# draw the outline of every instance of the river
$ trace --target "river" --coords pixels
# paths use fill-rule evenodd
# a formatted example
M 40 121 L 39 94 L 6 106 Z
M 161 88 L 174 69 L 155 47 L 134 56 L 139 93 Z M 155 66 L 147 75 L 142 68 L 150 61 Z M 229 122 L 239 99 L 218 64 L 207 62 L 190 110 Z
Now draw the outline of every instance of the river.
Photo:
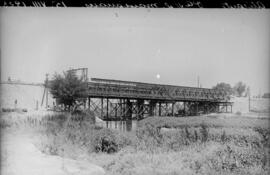
M 136 130 L 138 123 L 138 121 L 136 120 L 127 120 L 125 121 L 106 121 L 98 122 L 97 124 L 100 126 L 112 129 L 115 129 L 120 131 L 127 132 Z

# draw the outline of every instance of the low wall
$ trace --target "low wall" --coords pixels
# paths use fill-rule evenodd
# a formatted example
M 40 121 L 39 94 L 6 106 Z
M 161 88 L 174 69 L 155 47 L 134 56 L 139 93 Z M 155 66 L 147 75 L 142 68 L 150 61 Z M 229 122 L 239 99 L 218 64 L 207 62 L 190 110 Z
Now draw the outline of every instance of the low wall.
M 1 95 L 0 93 L 1 101 L 1 108 L 25 108 L 29 110 L 36 110 L 38 105 L 38 109 L 43 108 L 45 108 L 46 103 L 46 99 L 44 96 L 43 106 L 41 106 L 42 98 L 44 91 L 44 86 L 35 85 L 31 85 L 11 84 L 0 84 L 1 88 L 0 89 Z M 48 104 L 49 106 L 53 106 L 54 99 L 52 97 L 50 93 L 49 92 L 48 99 Z M 15 101 L 17 101 L 17 105 L 15 105 Z

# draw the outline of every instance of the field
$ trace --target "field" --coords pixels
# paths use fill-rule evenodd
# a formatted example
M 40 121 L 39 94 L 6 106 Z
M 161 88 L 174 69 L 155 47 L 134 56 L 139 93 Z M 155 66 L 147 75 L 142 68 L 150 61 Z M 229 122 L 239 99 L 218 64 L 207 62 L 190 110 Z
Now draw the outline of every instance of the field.
M 269 118 L 261 118 L 247 117 L 242 114 L 232 114 L 228 115 L 222 114 L 218 114 L 206 116 L 181 118 L 169 117 L 151 117 L 140 121 L 139 126 L 135 131 L 129 132 L 121 132 L 95 126 L 95 117 L 90 113 L 85 113 L 73 115 L 65 113 L 52 113 L 33 114 L 1 113 L 1 133 L 11 132 L 15 130 L 19 133 L 30 133 L 34 141 L 35 146 L 45 154 L 50 155 L 55 155 L 66 158 L 70 158 L 77 161 L 85 161 L 102 167 L 108 175 L 117 174 L 132 174 L 136 175 L 151 174 L 216 174 L 269 174 L 270 159 L 269 154 L 270 139 Z

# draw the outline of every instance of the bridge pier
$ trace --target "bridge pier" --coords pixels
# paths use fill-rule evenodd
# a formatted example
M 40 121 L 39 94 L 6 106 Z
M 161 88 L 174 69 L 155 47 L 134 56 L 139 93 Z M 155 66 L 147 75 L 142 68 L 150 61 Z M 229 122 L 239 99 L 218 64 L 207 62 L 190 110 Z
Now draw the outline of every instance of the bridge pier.
M 122 103 L 122 99 L 119 100 L 120 102 L 119 106 L 120 104 L 120 117 L 122 120 L 123 116 L 123 112 Z
M 154 100 L 150 100 L 149 105 L 149 114 L 150 116 L 154 116 L 155 114 L 156 101 Z
M 89 96 L 88 98 L 88 108 L 90 111 L 91 104 L 90 101 L 91 103 L 91 98 Z
M 186 102 L 183 102 L 184 106 L 184 110 L 183 113 L 184 111 L 184 116 L 186 116 Z
M 174 116 L 174 108 L 175 102 L 172 102 L 172 116 Z
M 107 121 L 109 117 L 109 100 L 108 102 L 109 99 L 107 97 L 106 102 L 106 117 Z
M 101 117 L 103 120 L 103 98 L 101 98 Z
M 138 99 L 137 102 L 137 117 L 138 119 L 142 119 L 144 115 L 144 100 Z
M 159 116 L 161 116 L 161 102 L 159 102 Z
M 129 120 L 133 119 L 132 118 L 132 104 L 130 100 L 131 99 L 127 99 L 127 104 L 126 102 L 127 108 L 127 113 L 126 118 Z

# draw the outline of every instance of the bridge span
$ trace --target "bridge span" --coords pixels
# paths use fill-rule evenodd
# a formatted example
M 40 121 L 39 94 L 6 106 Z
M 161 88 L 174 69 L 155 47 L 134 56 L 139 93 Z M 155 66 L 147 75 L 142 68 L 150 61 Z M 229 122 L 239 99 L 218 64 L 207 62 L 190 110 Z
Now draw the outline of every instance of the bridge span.
M 229 96 L 225 91 L 202 88 L 189 87 L 181 86 L 158 84 L 147 83 L 128 81 L 95 78 L 91 78 L 91 81 L 87 82 L 88 89 L 87 94 L 84 99 L 85 101 L 85 107 L 94 112 L 96 115 L 105 120 L 119 120 L 136 118 L 137 119 L 141 119 L 147 116 L 181 116 L 205 114 L 215 112 L 232 112 L 232 104 L 229 100 Z

